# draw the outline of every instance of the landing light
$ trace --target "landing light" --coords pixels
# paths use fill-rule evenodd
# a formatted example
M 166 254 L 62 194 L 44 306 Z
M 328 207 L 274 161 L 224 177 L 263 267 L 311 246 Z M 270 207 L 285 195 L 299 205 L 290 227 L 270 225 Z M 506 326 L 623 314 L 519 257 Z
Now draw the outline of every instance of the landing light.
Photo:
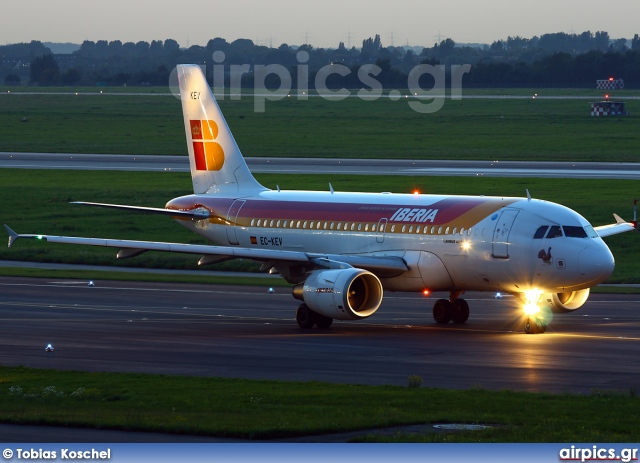
M 424 289 L 422 293 L 425 297 L 430 295 L 430 291 L 428 289 Z
M 468 241 L 463 241 L 462 244 L 462 249 L 465 250 L 469 250 L 471 247 L 471 243 Z
M 538 304 L 541 294 L 542 296 L 542 291 L 536 289 L 525 291 L 525 303 L 523 309 L 525 313 L 530 316 L 537 314 L 540 310 Z

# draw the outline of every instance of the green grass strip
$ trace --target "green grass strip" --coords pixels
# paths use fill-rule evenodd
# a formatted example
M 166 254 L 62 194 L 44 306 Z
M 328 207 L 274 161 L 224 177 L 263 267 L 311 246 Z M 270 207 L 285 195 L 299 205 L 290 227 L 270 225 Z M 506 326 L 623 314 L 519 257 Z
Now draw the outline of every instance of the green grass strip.
M 640 100 L 627 100 L 626 110 L 632 115 L 621 117 L 590 117 L 590 99 L 482 99 L 446 100 L 439 111 L 429 114 L 418 113 L 409 106 L 409 100 L 391 101 L 385 97 L 371 102 L 352 97 L 337 102 L 314 97 L 302 102 L 293 97 L 267 103 L 265 112 L 255 112 L 253 97 L 244 96 L 240 101 L 222 100 L 220 103 L 226 119 L 245 156 L 417 159 L 520 160 L 637 162 L 639 145 L 637 131 Z M 129 95 L 125 96 L 89 95 L 13 95 L 0 92 L 0 151 L 81 153 L 156 154 L 186 155 L 186 145 L 180 101 L 172 96 Z M 523 90 L 524 95 L 533 95 L 534 90 Z
M 428 434 L 420 437 L 423 441 L 491 442 L 636 442 L 639 436 L 637 422 L 640 415 L 640 402 L 634 388 L 619 393 L 594 390 L 589 396 L 484 390 L 480 388 L 465 391 L 393 386 L 340 385 L 316 382 L 286 382 L 114 373 L 92 373 L 0 367 L 0 420 L 7 423 L 35 424 L 220 436 L 247 439 L 266 439 L 349 431 L 410 424 L 469 423 L 494 425 L 488 431 L 447 434 Z

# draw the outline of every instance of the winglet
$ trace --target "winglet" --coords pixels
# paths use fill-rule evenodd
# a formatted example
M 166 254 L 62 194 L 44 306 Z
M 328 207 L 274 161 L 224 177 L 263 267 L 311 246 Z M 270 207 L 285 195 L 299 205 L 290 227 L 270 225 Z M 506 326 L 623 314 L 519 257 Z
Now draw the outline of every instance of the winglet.
M 636 228 L 634 223 L 627 222 L 618 215 L 614 213 L 613 215 L 616 221 L 615 224 L 606 225 L 602 226 L 594 227 L 594 229 L 598 235 L 602 238 L 616 234 L 625 232 L 630 231 L 634 231 Z
M 9 235 L 8 243 L 8 247 L 11 247 L 14 241 L 18 238 L 18 234 L 11 229 L 8 225 L 4 224 L 4 226 Z
M 613 215 L 615 219 L 618 224 L 624 223 L 628 223 L 618 215 L 615 213 L 613 213 Z

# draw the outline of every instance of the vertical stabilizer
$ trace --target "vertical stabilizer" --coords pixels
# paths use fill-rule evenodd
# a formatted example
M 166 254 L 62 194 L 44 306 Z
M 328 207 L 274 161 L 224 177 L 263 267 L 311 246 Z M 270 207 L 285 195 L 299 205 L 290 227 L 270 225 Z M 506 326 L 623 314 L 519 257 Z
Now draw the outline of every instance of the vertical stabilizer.
M 243 194 L 266 189 L 254 179 L 248 168 L 214 97 L 199 66 L 195 65 L 178 65 L 177 69 L 187 142 L 194 192 L 198 194 L 209 193 L 232 193 Z

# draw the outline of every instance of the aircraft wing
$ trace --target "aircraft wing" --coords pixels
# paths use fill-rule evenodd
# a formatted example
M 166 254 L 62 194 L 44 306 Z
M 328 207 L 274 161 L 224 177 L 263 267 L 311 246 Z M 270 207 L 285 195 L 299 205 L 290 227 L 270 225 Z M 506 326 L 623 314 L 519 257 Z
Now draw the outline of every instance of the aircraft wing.
M 636 230 L 633 224 L 627 222 L 615 213 L 613 215 L 616 220 L 615 224 L 606 225 L 597 227 L 594 227 L 594 229 L 598 235 L 602 238 L 613 235 L 621 233 Z
M 70 204 L 85 205 L 122 210 L 123 210 L 164 215 L 175 217 L 181 217 L 197 219 L 197 220 L 209 218 L 210 214 L 208 210 L 204 209 L 198 209 L 191 211 L 184 211 L 169 209 L 135 206 L 88 202 L 76 201 Z
M 159 251 L 183 253 L 217 257 L 224 259 L 245 258 L 274 264 L 280 262 L 299 264 L 307 264 L 318 267 L 352 266 L 379 273 L 396 275 L 408 270 L 406 262 L 401 257 L 388 256 L 331 255 L 293 251 L 224 246 L 184 244 L 178 243 L 126 240 L 29 234 L 18 234 L 9 227 L 4 225 L 9 235 L 9 248 L 19 238 L 28 238 L 44 240 L 55 243 L 110 247 L 122 249 L 117 256 L 122 258 L 131 257 L 147 251 Z

